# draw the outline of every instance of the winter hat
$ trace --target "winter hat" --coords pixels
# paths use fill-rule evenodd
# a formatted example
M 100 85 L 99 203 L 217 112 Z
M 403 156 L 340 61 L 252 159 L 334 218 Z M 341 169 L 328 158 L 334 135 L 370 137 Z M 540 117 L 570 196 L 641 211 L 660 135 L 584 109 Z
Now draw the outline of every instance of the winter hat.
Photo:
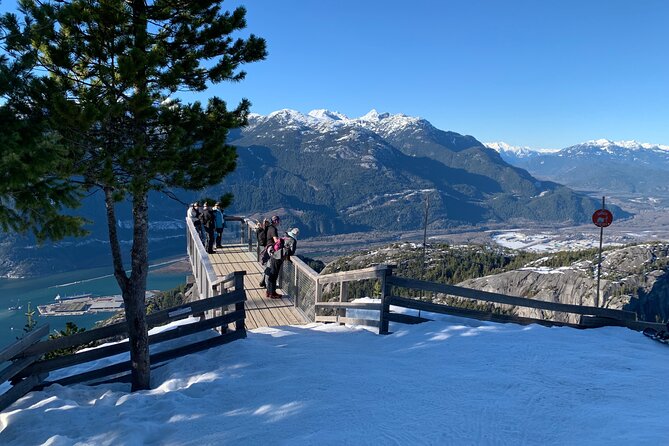
M 287 233 L 287 235 L 295 239 L 297 239 L 297 238 L 299 234 L 299 228 L 291 228 Z

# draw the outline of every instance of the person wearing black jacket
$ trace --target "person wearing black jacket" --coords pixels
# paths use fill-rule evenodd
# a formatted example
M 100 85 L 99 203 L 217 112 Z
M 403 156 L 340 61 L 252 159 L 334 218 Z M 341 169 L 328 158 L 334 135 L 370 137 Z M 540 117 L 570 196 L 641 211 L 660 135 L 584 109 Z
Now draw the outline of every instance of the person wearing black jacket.
M 266 249 L 273 247 L 276 242 L 280 239 L 278 235 L 278 231 L 277 227 L 280 223 L 280 219 L 277 215 L 271 216 L 270 224 L 266 230 Z M 271 297 L 270 288 L 272 289 L 275 290 L 276 286 L 276 280 L 278 276 L 274 277 L 273 283 L 272 287 L 270 287 L 269 272 L 271 269 L 271 259 L 270 264 L 265 270 L 265 272 L 259 285 L 262 287 L 267 287 L 267 297 Z
M 215 216 L 213 212 L 209 207 L 207 203 L 204 203 L 203 210 L 200 217 L 204 229 L 206 234 L 206 245 L 207 253 L 211 254 L 215 253 L 214 247 L 215 237 L 215 233 L 216 221 Z
M 277 227 L 278 227 L 280 223 L 280 219 L 277 215 L 273 215 L 271 219 L 270 225 L 267 229 L 266 234 L 267 234 L 266 241 L 267 246 L 271 246 L 279 240 L 278 231 Z

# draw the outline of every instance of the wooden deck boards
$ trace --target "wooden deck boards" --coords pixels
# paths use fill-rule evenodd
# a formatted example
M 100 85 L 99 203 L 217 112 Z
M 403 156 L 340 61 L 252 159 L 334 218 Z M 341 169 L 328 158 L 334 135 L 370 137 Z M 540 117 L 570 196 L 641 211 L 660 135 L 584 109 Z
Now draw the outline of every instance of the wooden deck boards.
M 246 314 L 246 328 L 251 329 L 261 327 L 265 327 L 289 325 L 300 325 L 308 323 L 294 305 L 293 297 L 286 295 L 280 290 L 285 297 L 281 299 L 270 299 L 265 296 L 265 288 L 258 286 L 263 274 L 263 268 L 255 259 L 255 254 L 247 251 L 245 245 L 239 244 L 230 244 L 217 249 L 215 254 L 209 254 L 209 258 L 219 278 L 235 271 L 246 271 L 244 278 L 244 285 L 248 300 L 245 304 Z

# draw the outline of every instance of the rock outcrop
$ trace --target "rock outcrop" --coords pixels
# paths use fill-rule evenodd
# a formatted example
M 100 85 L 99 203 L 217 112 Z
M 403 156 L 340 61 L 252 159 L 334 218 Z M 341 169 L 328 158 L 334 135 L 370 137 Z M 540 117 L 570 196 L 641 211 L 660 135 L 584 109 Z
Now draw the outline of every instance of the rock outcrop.
M 600 287 L 600 299 L 599 306 L 636 312 L 640 319 L 656 322 L 669 320 L 669 277 L 667 273 L 669 262 L 669 245 L 662 243 L 631 246 L 608 250 L 603 253 Z M 594 306 L 597 293 L 597 264 L 590 260 L 583 260 L 566 267 L 550 268 L 541 265 L 542 260 L 521 269 L 464 281 L 458 284 L 465 287 L 517 296 L 562 303 Z M 518 316 L 553 319 L 568 322 L 578 322 L 578 315 L 554 314 L 548 311 L 520 307 L 516 307 L 511 310 Z

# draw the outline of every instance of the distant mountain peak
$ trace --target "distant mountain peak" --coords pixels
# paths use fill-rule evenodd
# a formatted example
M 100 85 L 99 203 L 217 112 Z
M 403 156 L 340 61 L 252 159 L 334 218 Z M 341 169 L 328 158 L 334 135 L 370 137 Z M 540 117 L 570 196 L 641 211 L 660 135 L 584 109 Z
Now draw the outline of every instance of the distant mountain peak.
M 307 116 L 298 111 L 290 109 L 283 109 L 272 112 L 266 117 L 270 119 L 277 118 L 287 120 L 304 120 Z
M 272 112 L 268 115 L 249 114 L 249 125 L 245 128 L 245 132 L 251 130 L 260 124 L 274 122 L 284 127 L 306 127 L 323 130 L 340 128 L 350 126 L 379 133 L 385 136 L 408 129 L 414 130 L 425 129 L 429 130 L 434 129 L 431 123 L 422 118 L 409 116 L 403 114 L 379 113 L 375 108 L 359 118 L 350 118 L 339 112 L 323 109 L 316 109 L 304 114 L 298 111 L 290 109 L 283 109 Z
M 648 143 L 643 143 L 632 140 L 613 141 L 608 139 L 599 139 L 595 140 L 591 140 L 571 147 L 594 147 L 606 150 L 616 147 L 631 150 L 654 150 L 669 151 L 669 146 L 665 145 Z
M 523 157 L 532 156 L 537 154 L 554 153 L 559 151 L 561 149 L 534 149 L 527 146 L 514 146 L 502 141 L 497 142 L 488 142 L 484 143 L 485 146 L 498 152 L 499 153 L 513 154 L 517 157 Z
M 371 109 L 368 113 L 358 118 L 359 120 L 370 121 L 376 121 L 381 120 L 380 115 L 376 109 Z M 387 113 L 384 113 L 385 117 L 387 117 Z
M 315 118 L 324 120 L 341 121 L 348 121 L 349 119 L 347 116 L 338 112 L 325 109 L 317 109 L 309 112 L 308 115 Z

